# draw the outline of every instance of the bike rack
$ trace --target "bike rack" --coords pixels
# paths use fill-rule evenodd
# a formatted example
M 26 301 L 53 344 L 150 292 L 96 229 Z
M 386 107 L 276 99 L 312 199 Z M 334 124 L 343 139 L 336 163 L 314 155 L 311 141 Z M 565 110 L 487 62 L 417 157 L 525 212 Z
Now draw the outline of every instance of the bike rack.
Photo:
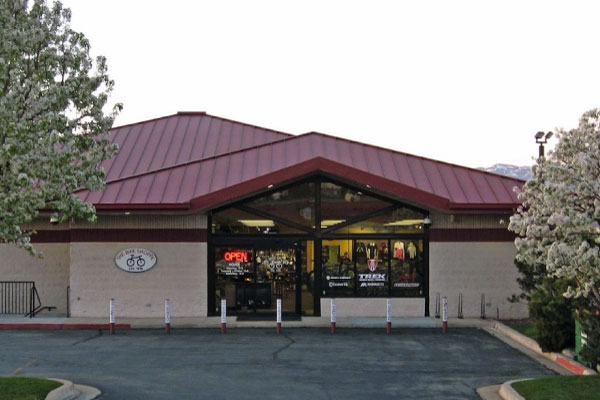
M 485 299 L 485 295 L 486 294 L 482 293 L 481 298 L 481 311 L 480 318 L 482 319 L 486 319 L 486 310 Z

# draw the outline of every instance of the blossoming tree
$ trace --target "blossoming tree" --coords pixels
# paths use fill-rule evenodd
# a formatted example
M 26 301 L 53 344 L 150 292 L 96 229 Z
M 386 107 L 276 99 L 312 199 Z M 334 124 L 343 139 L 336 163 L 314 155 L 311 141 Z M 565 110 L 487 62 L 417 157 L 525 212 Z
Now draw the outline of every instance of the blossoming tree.
M 104 109 L 114 84 L 108 77 L 105 57 L 99 57 L 94 61 L 90 55 L 90 45 L 84 35 L 70 28 L 71 13 L 58 2 L 48 6 L 45 0 L 37 0 L 30 4 L 25 0 L 0 0 L 0 241 L 14 243 L 33 252 L 30 242 L 31 231 L 25 225 L 38 217 L 41 209 L 51 211 L 54 221 L 61 222 L 73 217 L 95 220 L 95 210 L 93 205 L 82 202 L 74 193 L 78 188 L 103 189 L 105 175 L 98 165 L 115 154 L 116 148 L 110 146 L 106 136 L 121 105 L 117 104 L 107 113 Z
M 522 204 L 511 218 L 509 229 L 519 235 L 515 242 L 517 249 L 517 260 L 533 266 L 545 265 L 547 276 L 559 278 L 564 277 L 576 282 L 568 288 L 564 296 L 588 299 L 586 303 L 596 310 L 600 309 L 600 158 L 600 108 L 586 112 L 581 118 L 577 129 L 558 131 L 559 141 L 555 149 L 549 153 L 548 157 L 539 157 L 533 178 L 525 184 L 519 194 Z

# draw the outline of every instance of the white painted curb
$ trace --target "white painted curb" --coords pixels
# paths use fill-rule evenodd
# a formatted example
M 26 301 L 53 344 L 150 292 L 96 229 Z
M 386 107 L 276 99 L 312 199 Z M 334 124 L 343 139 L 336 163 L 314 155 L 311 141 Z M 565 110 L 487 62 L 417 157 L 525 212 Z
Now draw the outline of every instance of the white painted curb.
M 72 382 L 70 381 L 59 379 L 50 379 L 62 383 L 62 386 L 58 387 L 47 394 L 45 400 L 68 400 L 76 398 L 79 394 L 76 390 Z
M 513 383 L 526 380 L 530 380 L 531 378 L 528 379 L 512 380 L 502 384 L 499 391 L 499 395 L 505 400 L 527 400 L 521 396 L 512 386 Z
M 44 400 L 92 400 L 99 396 L 102 393 L 96 388 L 83 385 L 78 385 L 74 384 L 70 381 L 61 379 L 48 378 L 63 384 L 62 385 L 48 393 Z

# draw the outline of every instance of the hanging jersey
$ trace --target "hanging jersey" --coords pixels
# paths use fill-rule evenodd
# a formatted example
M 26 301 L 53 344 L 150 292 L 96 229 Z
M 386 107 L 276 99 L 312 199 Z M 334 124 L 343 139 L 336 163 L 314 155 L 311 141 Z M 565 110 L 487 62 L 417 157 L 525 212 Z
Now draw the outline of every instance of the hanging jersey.
M 394 243 L 394 256 L 395 258 L 400 260 L 404 260 L 404 243 L 400 241 L 398 241 Z
M 375 243 L 369 243 L 366 250 L 367 258 L 368 259 L 377 259 L 378 257 L 378 251 L 377 247 Z
M 407 253 L 408 251 L 409 258 L 414 259 L 416 256 L 417 249 L 416 249 L 415 245 L 411 242 L 410 242 L 407 248 Z

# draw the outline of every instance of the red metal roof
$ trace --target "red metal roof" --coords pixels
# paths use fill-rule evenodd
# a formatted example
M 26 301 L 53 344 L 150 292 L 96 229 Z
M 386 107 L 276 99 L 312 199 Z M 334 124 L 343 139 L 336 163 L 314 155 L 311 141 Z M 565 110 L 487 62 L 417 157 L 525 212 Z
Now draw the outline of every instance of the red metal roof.
M 119 145 L 120 150 L 117 156 L 105 162 L 103 166 L 107 175 L 106 182 L 125 177 L 156 170 L 235 151 L 275 141 L 291 136 L 289 134 L 208 115 L 203 112 L 180 112 L 173 115 L 119 127 L 112 129 L 110 133 L 110 142 Z
M 121 149 L 118 155 L 104 164 L 107 174 L 107 188 L 102 192 L 80 191 L 79 195 L 100 209 L 206 209 L 265 189 L 270 184 L 276 185 L 317 171 L 362 184 L 395 198 L 425 207 L 447 210 L 511 209 L 520 203 L 512 188 L 523 185 L 523 181 L 502 176 L 314 132 L 295 136 L 208 115 L 204 113 L 179 113 L 175 115 L 112 129 L 111 140 L 119 144 Z

